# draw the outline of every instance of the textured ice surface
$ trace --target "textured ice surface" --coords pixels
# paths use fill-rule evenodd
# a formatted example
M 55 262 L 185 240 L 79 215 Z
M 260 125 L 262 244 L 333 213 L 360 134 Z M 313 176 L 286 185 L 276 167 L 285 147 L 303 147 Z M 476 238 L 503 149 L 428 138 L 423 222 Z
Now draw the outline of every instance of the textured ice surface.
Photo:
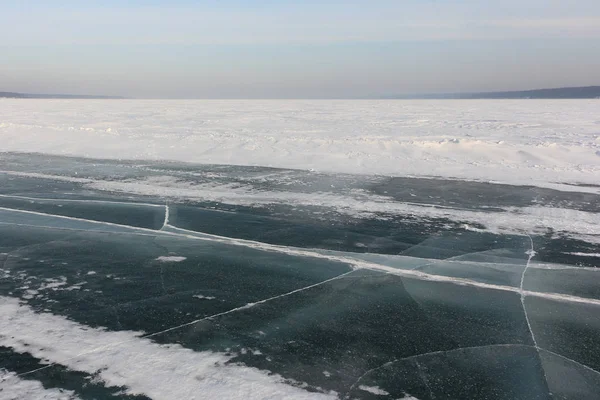
M 113 101 L 79 100 L 29 100 L 1 99 L 0 104 L 0 151 L 36 152 L 101 158 L 171 160 L 202 163 L 269 166 L 308 170 L 401 176 L 436 176 L 583 190 L 598 192 L 598 178 L 600 172 L 600 125 L 597 100 L 407 101 L 184 101 L 117 100 Z
M 375 219 L 388 221 L 388 225 L 417 224 L 460 227 L 464 230 L 514 234 L 531 233 L 555 236 L 564 235 L 592 242 L 600 242 L 600 194 L 565 192 L 545 188 L 447 180 L 318 173 L 273 168 L 155 163 L 116 162 L 30 155 L 6 154 L 0 158 L 0 207 L 15 208 L 32 212 L 56 214 L 77 218 L 82 215 L 95 215 L 110 205 L 110 211 L 102 212 L 104 221 L 155 229 L 176 220 L 178 227 L 210 233 L 227 232 L 224 236 L 230 236 L 229 224 L 244 225 L 244 229 L 234 231 L 255 233 L 243 238 L 269 242 L 273 240 L 296 245 L 299 236 L 310 240 L 305 231 L 291 228 L 290 221 L 331 219 L 356 223 Z M 354 247 L 364 247 L 364 251 L 373 252 L 374 248 L 394 246 L 389 236 L 357 234 L 352 238 L 343 230 L 344 241 L 354 240 Z M 595 253 L 592 249 L 583 248 L 570 252 L 582 258 Z M 42 185 L 57 198 L 46 199 L 48 193 L 39 193 L 38 185 Z M 223 211 L 256 210 L 249 216 Z M 16 192 L 11 190 L 12 182 L 19 178 L 22 183 Z M 175 202 L 169 212 L 165 212 L 165 202 Z M 204 207 L 185 207 L 185 202 L 200 204 Z M 134 207 L 123 198 L 138 199 Z M 71 198 L 65 198 L 65 191 L 71 191 Z M 331 223 L 326 229 L 336 229 Z M 269 218 L 271 214 L 282 218 Z
M 600 196 L 589 191 L 569 192 L 546 188 L 451 180 L 321 173 L 274 168 L 99 160 L 28 154 L 2 154 L 0 164 L 0 398 L 85 399 L 302 399 L 306 398 L 447 400 L 464 399 L 597 399 L 600 392 L 600 347 L 599 234 Z

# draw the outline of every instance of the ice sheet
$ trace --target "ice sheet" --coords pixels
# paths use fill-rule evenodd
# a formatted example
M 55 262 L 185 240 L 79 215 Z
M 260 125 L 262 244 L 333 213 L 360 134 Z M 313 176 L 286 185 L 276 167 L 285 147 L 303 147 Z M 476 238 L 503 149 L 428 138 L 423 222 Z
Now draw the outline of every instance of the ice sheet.
M 113 217 L 104 216 L 105 220 L 152 228 L 166 225 L 170 220 L 177 220 L 177 212 L 186 216 L 180 219 L 183 223 L 193 225 L 196 217 L 185 210 L 181 203 L 189 202 L 218 204 L 221 211 L 227 208 L 287 209 L 290 214 L 311 213 L 313 218 L 334 214 L 346 215 L 353 219 L 394 219 L 401 215 L 425 224 L 450 222 L 470 231 L 517 234 L 527 233 L 565 235 L 594 243 L 600 242 L 600 195 L 588 193 L 568 193 L 545 189 L 502 185 L 456 182 L 454 186 L 447 181 L 435 181 L 428 179 L 401 180 L 382 177 L 363 177 L 359 175 L 314 174 L 307 172 L 272 169 L 249 172 L 240 167 L 224 166 L 196 167 L 153 164 L 112 165 L 115 175 L 108 178 L 102 173 L 91 171 L 94 161 L 78 161 L 78 167 L 85 171 L 85 179 L 64 166 L 61 172 L 59 166 L 71 159 L 59 158 L 40 159 L 58 171 L 55 175 L 28 171 L 0 169 L 0 178 L 9 181 L 38 181 L 48 185 L 60 182 L 75 185 L 70 191 L 117 193 L 142 200 L 135 204 L 106 200 L 72 200 L 47 199 L 8 193 L 0 195 L 0 206 L 13 207 L 31 211 L 48 212 L 76 217 L 94 209 L 99 211 L 112 204 Z M 12 155 L 3 160 L 6 166 L 28 159 L 36 159 L 40 156 Z M 232 215 L 235 224 L 245 223 L 236 215 Z M 436 192 L 435 188 L 441 185 L 448 185 L 446 190 Z M 109 168 L 110 162 L 102 161 L 102 168 Z M 574 255 L 595 254 L 582 252 L 570 252 Z M 173 202 L 170 212 L 167 202 Z M 63 205 L 69 203 L 68 213 Z
M 560 185 L 561 191 L 538 187 L 555 185 L 549 181 L 523 186 L 467 181 L 332 173 L 256 167 L 61 157 L 37 154 L 2 153 L 0 161 L 0 394 L 22 392 L 33 395 L 140 400 L 167 398 L 304 398 L 323 397 L 369 399 L 549 399 L 552 393 L 564 400 L 594 399 L 600 388 L 600 337 L 598 275 L 600 197 L 595 186 Z M 126 152 L 148 140 L 180 146 L 186 140 L 242 140 L 231 124 L 247 124 L 243 134 L 260 141 L 262 126 L 278 127 L 258 108 L 244 118 L 226 109 L 235 103 L 192 103 L 207 107 L 180 109 L 143 114 L 140 105 L 151 108 L 164 103 L 120 102 L 126 115 L 141 115 L 137 120 L 182 119 L 177 129 L 129 126 L 129 134 L 88 128 L 78 131 L 89 139 L 115 133 L 122 136 L 99 145 L 99 152 L 121 140 Z M 303 128 L 316 122 L 324 131 L 304 135 L 295 145 L 300 154 L 334 131 L 329 122 L 350 117 L 339 102 L 323 102 L 320 115 L 314 102 L 290 103 L 269 117 Z M 343 104 L 359 113 L 354 125 L 337 124 L 355 136 L 343 138 L 353 147 L 362 128 L 396 133 L 399 103 L 378 102 L 366 113 L 366 103 Z M 578 118 L 568 126 L 582 131 L 569 137 L 563 120 L 551 129 L 563 132 L 563 144 L 588 149 L 598 142 L 575 143 L 586 136 L 585 102 L 547 102 L 547 108 L 555 113 L 558 104 Z M 516 133 L 534 129 L 542 137 L 555 117 L 544 114 L 543 126 L 518 125 L 513 128 L 497 121 L 465 125 L 459 129 L 516 134 L 507 146 L 521 145 L 534 137 Z M 65 119 L 65 107 L 74 107 L 71 121 L 106 115 L 113 103 L 31 102 L 41 107 L 61 107 L 41 114 Z M 224 146 L 213 153 L 252 157 L 266 154 L 263 147 L 231 150 Z M 228 118 L 197 128 L 195 118 L 213 111 Z M 33 114 L 24 137 L 47 128 Z M 446 141 L 433 149 L 462 148 L 463 139 Z M 47 134 L 81 143 L 68 129 Z M 347 148 L 332 136 L 322 149 Z M 530 111 L 515 111 L 514 119 L 536 118 Z M 547 169 L 524 163 L 520 168 L 538 173 Z M 414 129 L 431 127 L 431 121 L 421 121 Z M 511 101 L 499 104 L 505 114 Z M 456 103 L 439 103 L 438 107 L 455 107 Z M 289 137 L 273 144 L 289 145 Z M 226 130 L 208 134 L 218 125 Z M 292 111 L 305 103 L 303 113 Z
M 467 237 L 432 237 L 415 252 L 419 257 L 296 248 L 179 229 L 176 206 L 170 220 L 159 230 L 18 210 L 4 210 L 0 239 L 0 291 L 0 346 L 10 347 L 13 352 L 37 359 L 37 364 L 23 370 L 19 379 L 40 379 L 46 386 L 57 368 L 67 374 L 77 373 L 104 389 L 107 399 L 142 394 L 156 399 L 173 397 L 310 398 L 314 397 L 447 399 L 485 395 L 489 398 L 548 398 L 549 385 L 562 393 L 561 374 L 567 374 L 578 382 L 567 394 L 589 396 L 598 388 L 597 352 L 586 353 L 585 348 L 600 346 L 596 310 L 600 302 L 586 290 L 566 291 L 566 280 L 578 287 L 578 266 L 531 262 L 543 241 L 526 235 L 515 238 L 496 237 L 500 249 L 471 252 L 460 243 L 473 244 L 475 237 L 488 243 L 483 232 Z M 535 273 L 572 270 L 572 277 L 549 279 L 537 287 L 528 283 Z M 444 259 L 429 257 L 446 245 L 461 253 Z M 581 270 L 593 281 L 599 270 L 586 267 Z M 107 211 L 122 204 L 106 202 Z M 545 383 L 545 368 L 554 381 Z M 13 372 L 20 364 L 7 363 Z M 547 310 L 562 310 L 558 317 Z M 93 232 L 91 226 L 104 227 Z

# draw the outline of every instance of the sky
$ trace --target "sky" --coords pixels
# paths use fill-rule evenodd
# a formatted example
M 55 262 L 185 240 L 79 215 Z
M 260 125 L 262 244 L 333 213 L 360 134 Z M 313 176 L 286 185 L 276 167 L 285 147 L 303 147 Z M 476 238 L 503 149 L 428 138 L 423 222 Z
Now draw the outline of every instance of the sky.
M 0 0 L 0 90 L 33 93 L 101 94 L 141 98 L 355 98 L 411 94 L 511 90 L 572 86 L 600 85 L 600 0 L 305 0 L 301 1 L 281 0 L 88 0 L 84 1 Z

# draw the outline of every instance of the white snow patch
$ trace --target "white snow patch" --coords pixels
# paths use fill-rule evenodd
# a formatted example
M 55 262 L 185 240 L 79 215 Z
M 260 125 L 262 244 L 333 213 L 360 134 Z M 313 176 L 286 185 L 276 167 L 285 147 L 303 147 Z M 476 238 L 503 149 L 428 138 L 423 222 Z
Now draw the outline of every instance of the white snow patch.
M 39 293 L 37 290 L 33 290 L 29 289 L 25 291 L 25 292 L 21 297 L 25 299 L 31 299 Z
M 217 298 L 213 296 L 196 295 L 191 296 L 198 299 L 212 300 Z
M 596 186 L 600 174 L 597 100 L 440 100 L 407 101 L 397 100 L 253 100 L 155 100 L 131 100 L 104 102 L 96 100 L 28 101 L 5 99 L 0 110 L 0 141 L 3 151 L 35 152 L 53 154 L 116 159 L 165 160 L 218 164 L 256 165 L 319 171 L 402 176 L 431 176 L 563 188 L 575 191 L 600 191 Z
M 381 396 L 388 395 L 390 394 L 386 391 L 376 386 L 372 386 L 360 385 L 358 388 L 361 390 L 377 395 L 383 395 Z
M 57 290 L 61 287 L 66 285 L 67 283 L 67 278 L 61 275 L 58 279 L 50 278 L 44 280 L 44 281 L 38 289 L 39 290 L 48 290 L 46 289 Z
M 584 257 L 596 257 L 600 258 L 600 253 L 592 253 L 574 252 L 563 252 L 563 254 L 567 254 L 572 255 Z
M 48 389 L 44 388 L 41 382 L 35 380 L 21 379 L 15 373 L 0 369 L 0 398 L 6 400 L 28 399 L 29 400 L 75 400 L 80 399 L 72 391 L 61 389 L 50 388 Z
M 285 383 L 283 377 L 246 366 L 225 363 L 231 358 L 221 353 L 192 351 L 176 344 L 161 345 L 139 337 L 140 332 L 122 331 L 112 332 L 79 324 L 63 317 L 46 313 L 36 313 L 30 307 L 20 304 L 18 299 L 0 296 L 0 345 L 11 347 L 18 352 L 29 353 L 35 357 L 63 365 L 72 370 L 96 375 L 98 379 L 110 386 L 124 386 L 127 394 L 143 394 L 154 399 L 198 399 L 202 398 L 243 399 L 307 399 L 336 398 L 336 393 L 313 393 Z
M 179 256 L 161 256 L 157 258 L 154 260 L 161 262 L 181 262 L 187 259 L 187 257 Z

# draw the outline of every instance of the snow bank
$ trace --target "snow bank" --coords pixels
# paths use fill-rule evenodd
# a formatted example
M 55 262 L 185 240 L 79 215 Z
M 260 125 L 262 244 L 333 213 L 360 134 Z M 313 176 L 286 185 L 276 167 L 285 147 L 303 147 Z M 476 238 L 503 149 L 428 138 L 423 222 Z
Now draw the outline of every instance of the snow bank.
M 600 181 L 600 103 L 596 100 L 555 100 L 382 101 L 240 101 L 73 100 L 34 100 L 2 99 L 0 103 L 0 151 L 39 152 L 51 154 L 120 159 L 178 160 L 186 162 L 268 166 L 317 170 L 321 171 L 402 176 L 432 176 L 556 187 L 565 183 L 595 185 Z M 585 188 L 568 185 L 571 190 L 600 191 L 597 187 Z

